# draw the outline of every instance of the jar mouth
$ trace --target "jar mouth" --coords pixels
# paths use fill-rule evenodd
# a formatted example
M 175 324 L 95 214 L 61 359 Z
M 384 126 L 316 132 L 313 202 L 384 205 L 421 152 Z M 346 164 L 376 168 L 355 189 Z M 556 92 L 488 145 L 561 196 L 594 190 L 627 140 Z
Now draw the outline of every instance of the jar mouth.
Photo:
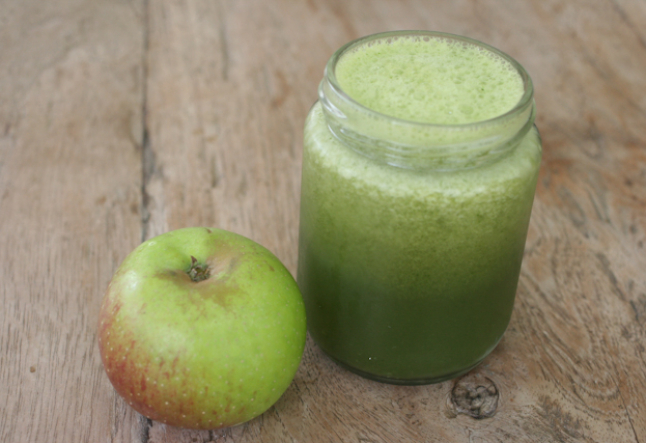
M 513 150 L 533 126 L 535 115 L 532 80 L 523 67 L 510 56 L 497 49 L 473 39 L 446 33 L 427 31 L 396 31 L 370 35 L 348 43 L 335 52 L 326 66 L 324 77 L 319 86 L 319 98 L 329 130 L 337 139 L 357 152 L 378 162 L 407 169 L 422 170 L 449 170 L 473 168 L 493 161 Z M 339 83 L 335 71 L 337 65 L 343 56 L 360 47 L 379 41 L 391 42 L 400 38 L 412 38 L 428 41 L 432 39 L 446 39 L 466 45 L 473 45 L 498 57 L 509 64 L 519 75 L 523 83 L 523 92 L 518 102 L 509 110 L 492 118 L 472 122 L 453 124 L 430 123 L 404 119 L 385 114 L 363 105 L 348 94 Z
M 454 34 L 434 31 L 414 30 L 406 31 L 393 31 L 371 34 L 349 42 L 338 49 L 331 57 L 326 65 L 324 75 L 330 86 L 338 96 L 351 105 L 377 118 L 387 119 L 397 123 L 421 127 L 454 128 L 462 130 L 466 128 L 484 126 L 497 123 L 525 110 L 533 104 L 533 83 L 529 75 L 522 65 L 509 55 L 490 45 L 471 38 Z M 492 118 L 473 122 L 453 124 L 430 123 L 404 119 L 382 113 L 362 104 L 347 94 L 341 86 L 336 76 L 336 66 L 342 57 L 356 48 L 378 41 L 386 40 L 388 42 L 401 37 L 416 37 L 427 41 L 431 38 L 437 38 L 461 42 L 479 47 L 500 57 L 509 63 L 517 72 L 522 80 L 524 89 L 523 94 L 515 106 L 506 112 Z

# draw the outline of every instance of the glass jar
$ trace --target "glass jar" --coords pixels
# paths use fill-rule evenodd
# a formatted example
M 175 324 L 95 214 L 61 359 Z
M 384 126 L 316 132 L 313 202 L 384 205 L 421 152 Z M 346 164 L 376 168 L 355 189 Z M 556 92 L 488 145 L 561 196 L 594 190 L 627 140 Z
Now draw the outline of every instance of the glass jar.
M 427 384 L 457 377 L 479 364 L 496 346 L 510 322 L 541 158 L 541 140 L 534 125 L 535 111 L 532 82 L 524 69 L 509 56 L 483 43 L 455 35 L 420 31 L 406 31 L 371 35 L 342 46 L 329 60 L 319 90 L 319 101 L 311 108 L 305 127 L 301 197 L 298 280 L 306 306 L 309 332 L 321 349 L 340 365 L 367 378 L 394 384 Z M 400 38 L 439 39 L 475 46 L 508 62 L 522 80 L 522 97 L 510 111 L 489 119 L 463 124 L 435 124 L 406 120 L 383 114 L 354 101 L 341 87 L 335 73 L 340 59 L 367 45 L 392 42 Z

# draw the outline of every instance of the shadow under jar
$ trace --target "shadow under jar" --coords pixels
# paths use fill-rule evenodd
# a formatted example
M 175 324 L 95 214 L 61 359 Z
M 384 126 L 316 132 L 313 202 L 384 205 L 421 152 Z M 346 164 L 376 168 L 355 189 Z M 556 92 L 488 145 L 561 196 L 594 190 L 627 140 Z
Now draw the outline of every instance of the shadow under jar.
M 347 369 L 371 379 L 394 384 L 428 384 L 457 377 L 480 363 L 496 346 L 510 322 L 541 158 L 541 141 L 534 124 L 535 112 L 532 82 L 525 70 L 511 57 L 483 43 L 455 35 L 421 31 L 379 33 L 351 42 L 338 50 L 329 60 L 319 90 L 319 100 L 309 112 L 305 127 L 301 198 L 298 280 L 305 302 L 310 334 L 325 353 Z

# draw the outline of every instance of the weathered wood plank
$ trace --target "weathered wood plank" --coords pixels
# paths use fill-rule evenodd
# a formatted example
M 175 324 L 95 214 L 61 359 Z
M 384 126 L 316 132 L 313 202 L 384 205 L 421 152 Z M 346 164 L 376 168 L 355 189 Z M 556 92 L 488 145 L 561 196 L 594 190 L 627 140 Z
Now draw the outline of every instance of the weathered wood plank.
M 0 442 L 38 441 L 67 442 L 106 441 L 120 426 L 125 409 L 116 399 L 103 371 L 94 338 L 99 304 L 110 276 L 127 252 L 140 241 L 141 133 L 141 63 L 142 57 L 141 2 L 59 0 L 45 3 L 37 1 L 2 2 L 0 34 L 0 306 Z
M 444 2 L 377 0 L 369 2 L 328 0 L 290 1 L 177 0 L 121 2 L 67 0 L 4 2 L 0 14 L 0 298 L 0 398 L 0 441 L 262 442 L 448 442 L 646 442 L 646 153 L 646 5 L 630 0 Z M 143 419 L 116 397 L 101 367 L 93 337 L 102 292 L 117 264 L 141 240 L 168 230 L 191 225 L 219 226 L 251 237 L 275 252 L 291 271 L 295 271 L 302 128 L 327 59 L 343 43 L 371 32 L 409 28 L 433 29 L 467 35 L 497 46 L 517 58 L 534 77 L 544 157 L 514 316 L 504 340 L 484 364 L 459 381 L 423 387 L 395 387 L 364 380 L 335 366 L 310 341 L 294 384 L 268 413 L 242 426 L 210 433 L 177 429 Z M 494 417 L 477 420 L 460 413 L 450 398 L 455 387 L 468 387 L 468 383 L 494 384 L 499 395 Z
M 260 418 L 236 429 L 207 433 L 190 433 L 154 424 L 150 434 L 153 441 L 306 441 L 612 441 L 644 441 L 646 429 L 642 404 L 646 404 L 643 351 L 644 322 L 634 315 L 644 291 L 642 238 L 644 234 L 644 156 L 638 149 L 645 142 L 643 101 L 636 91 L 643 90 L 646 55 L 642 42 L 646 13 L 632 3 L 490 2 L 486 4 L 462 1 L 431 8 L 426 1 L 375 1 L 367 8 L 358 2 L 218 2 L 180 0 L 151 5 L 150 132 L 156 167 L 150 177 L 151 233 L 192 224 L 216 225 L 248 235 L 275 251 L 291 270 L 295 270 L 298 180 L 303 119 L 312 101 L 327 58 L 338 46 L 358 36 L 389 29 L 424 28 L 466 34 L 504 49 L 525 64 L 535 79 L 540 117 L 538 121 L 545 140 L 545 160 L 513 323 L 498 350 L 469 377 L 493 380 L 501 395 L 496 416 L 480 421 L 456 413 L 449 399 L 454 383 L 412 388 L 387 386 L 363 380 L 336 367 L 310 342 L 294 384 L 276 406 Z

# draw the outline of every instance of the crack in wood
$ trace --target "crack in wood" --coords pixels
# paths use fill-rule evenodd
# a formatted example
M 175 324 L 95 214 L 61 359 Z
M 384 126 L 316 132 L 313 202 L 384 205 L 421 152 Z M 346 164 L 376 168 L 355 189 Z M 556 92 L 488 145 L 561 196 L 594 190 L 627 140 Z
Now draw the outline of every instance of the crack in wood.
M 144 0 L 143 23 L 144 32 L 143 41 L 142 70 L 142 149 L 141 156 L 142 170 L 141 193 L 141 242 L 147 240 L 149 231 L 150 217 L 149 205 L 151 200 L 148 191 L 148 184 L 153 174 L 155 167 L 155 157 L 151 147 L 149 131 L 148 112 L 148 89 L 147 85 L 148 81 L 149 68 L 148 64 L 150 31 L 150 15 L 149 0 Z
M 622 301 L 626 302 L 626 297 L 624 293 L 621 289 L 617 278 L 611 268 L 611 262 L 603 252 L 600 252 L 596 254 L 600 264 L 599 269 L 607 276 L 610 283 L 613 291 L 618 297 Z
M 140 428 L 140 443 L 150 443 L 150 431 L 153 425 L 153 421 L 150 419 L 142 415 L 139 415 L 139 419 L 137 422 Z
M 220 43 L 222 55 L 222 77 L 224 81 L 228 81 L 229 75 L 229 52 L 227 36 L 225 15 L 223 9 L 222 2 L 218 2 L 219 25 Z
M 615 377 L 611 377 L 615 385 L 622 403 L 622 405 L 626 414 L 635 439 L 635 443 L 640 443 L 637 432 L 634 425 L 632 417 L 629 411 L 625 400 L 618 383 L 615 378 Z M 617 368 L 616 363 L 613 359 L 613 367 L 617 376 L 619 375 Z

